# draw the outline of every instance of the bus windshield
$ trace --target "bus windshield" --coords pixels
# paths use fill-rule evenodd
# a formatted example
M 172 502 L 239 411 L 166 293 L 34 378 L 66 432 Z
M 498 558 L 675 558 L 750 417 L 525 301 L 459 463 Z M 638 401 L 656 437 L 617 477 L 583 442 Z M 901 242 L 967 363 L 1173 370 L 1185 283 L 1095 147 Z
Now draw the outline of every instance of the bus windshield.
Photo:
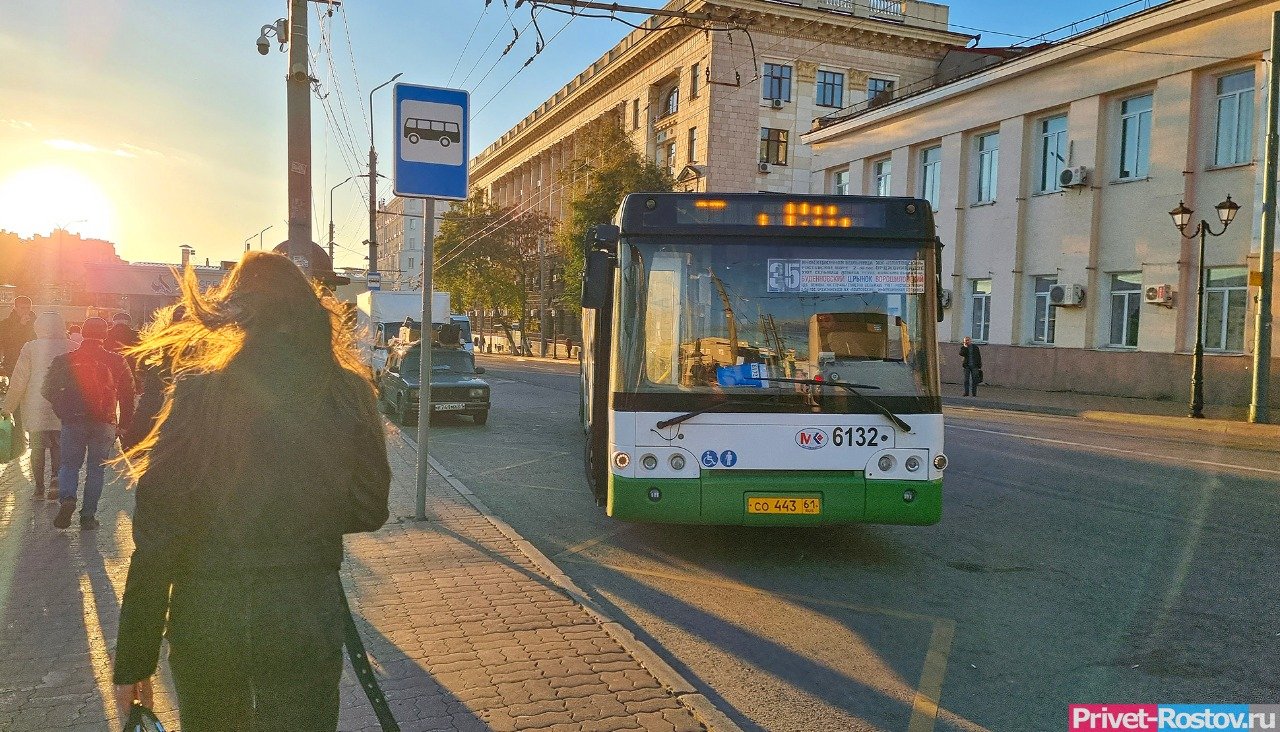
M 635 393 L 723 393 L 746 399 L 772 400 L 777 406 L 815 406 L 814 394 L 823 394 L 823 408 L 858 405 L 840 390 L 769 379 L 838 381 L 860 387 L 870 398 L 938 397 L 929 325 L 934 314 L 925 284 L 933 282 L 932 251 L 917 242 L 851 243 L 848 239 L 706 238 L 692 242 L 669 238 L 628 237 L 620 245 L 619 354 L 617 381 L 621 391 Z

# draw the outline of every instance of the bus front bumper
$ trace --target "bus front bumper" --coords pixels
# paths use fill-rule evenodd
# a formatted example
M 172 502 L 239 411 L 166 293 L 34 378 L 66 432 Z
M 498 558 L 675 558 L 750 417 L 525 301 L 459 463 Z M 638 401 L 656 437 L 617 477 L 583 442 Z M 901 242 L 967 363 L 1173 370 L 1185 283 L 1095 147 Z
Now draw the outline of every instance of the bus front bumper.
M 867 523 L 921 525 L 936 524 L 941 518 L 942 481 L 867 480 L 862 471 L 702 471 L 700 478 L 639 479 L 610 475 L 607 514 L 620 520 L 653 523 L 791 526 Z

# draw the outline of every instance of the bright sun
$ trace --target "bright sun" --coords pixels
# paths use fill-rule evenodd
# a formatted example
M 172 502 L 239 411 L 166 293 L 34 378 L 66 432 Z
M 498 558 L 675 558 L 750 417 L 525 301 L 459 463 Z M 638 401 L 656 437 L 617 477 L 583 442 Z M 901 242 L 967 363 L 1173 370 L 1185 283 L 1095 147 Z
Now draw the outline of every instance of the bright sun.
M 24 237 L 49 233 L 58 227 L 81 233 L 85 236 L 113 240 L 115 233 L 115 214 L 113 202 L 90 177 L 70 167 L 58 165 L 45 165 L 21 170 L 0 182 L 0 229 L 12 231 Z

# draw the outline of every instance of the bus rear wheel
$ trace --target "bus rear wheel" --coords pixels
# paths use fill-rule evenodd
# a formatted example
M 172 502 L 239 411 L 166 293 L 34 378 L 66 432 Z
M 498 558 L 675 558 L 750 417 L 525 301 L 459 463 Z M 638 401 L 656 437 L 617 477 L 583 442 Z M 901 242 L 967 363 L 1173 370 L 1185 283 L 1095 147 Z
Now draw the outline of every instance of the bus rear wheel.
M 415 133 L 411 133 L 408 137 L 409 142 L 412 144 L 417 144 L 420 139 L 419 135 Z
M 449 147 L 451 143 L 450 137 L 441 137 L 439 141 L 442 147 Z

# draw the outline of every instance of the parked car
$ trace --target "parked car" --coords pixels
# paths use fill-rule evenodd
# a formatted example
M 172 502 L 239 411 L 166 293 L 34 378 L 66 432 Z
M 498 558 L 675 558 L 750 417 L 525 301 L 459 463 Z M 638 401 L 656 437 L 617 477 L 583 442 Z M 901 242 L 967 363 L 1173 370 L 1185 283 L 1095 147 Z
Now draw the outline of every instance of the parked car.
M 478 377 L 484 373 L 484 368 L 476 366 L 472 354 L 461 348 L 432 348 L 431 401 L 429 412 L 431 417 L 447 414 L 469 415 L 478 426 L 486 423 L 490 406 L 490 385 Z M 419 341 L 395 345 L 390 349 L 385 366 L 378 374 L 376 381 L 379 403 L 384 412 L 390 413 L 396 422 L 403 425 L 415 423 L 419 415 L 419 378 L 421 346 Z

